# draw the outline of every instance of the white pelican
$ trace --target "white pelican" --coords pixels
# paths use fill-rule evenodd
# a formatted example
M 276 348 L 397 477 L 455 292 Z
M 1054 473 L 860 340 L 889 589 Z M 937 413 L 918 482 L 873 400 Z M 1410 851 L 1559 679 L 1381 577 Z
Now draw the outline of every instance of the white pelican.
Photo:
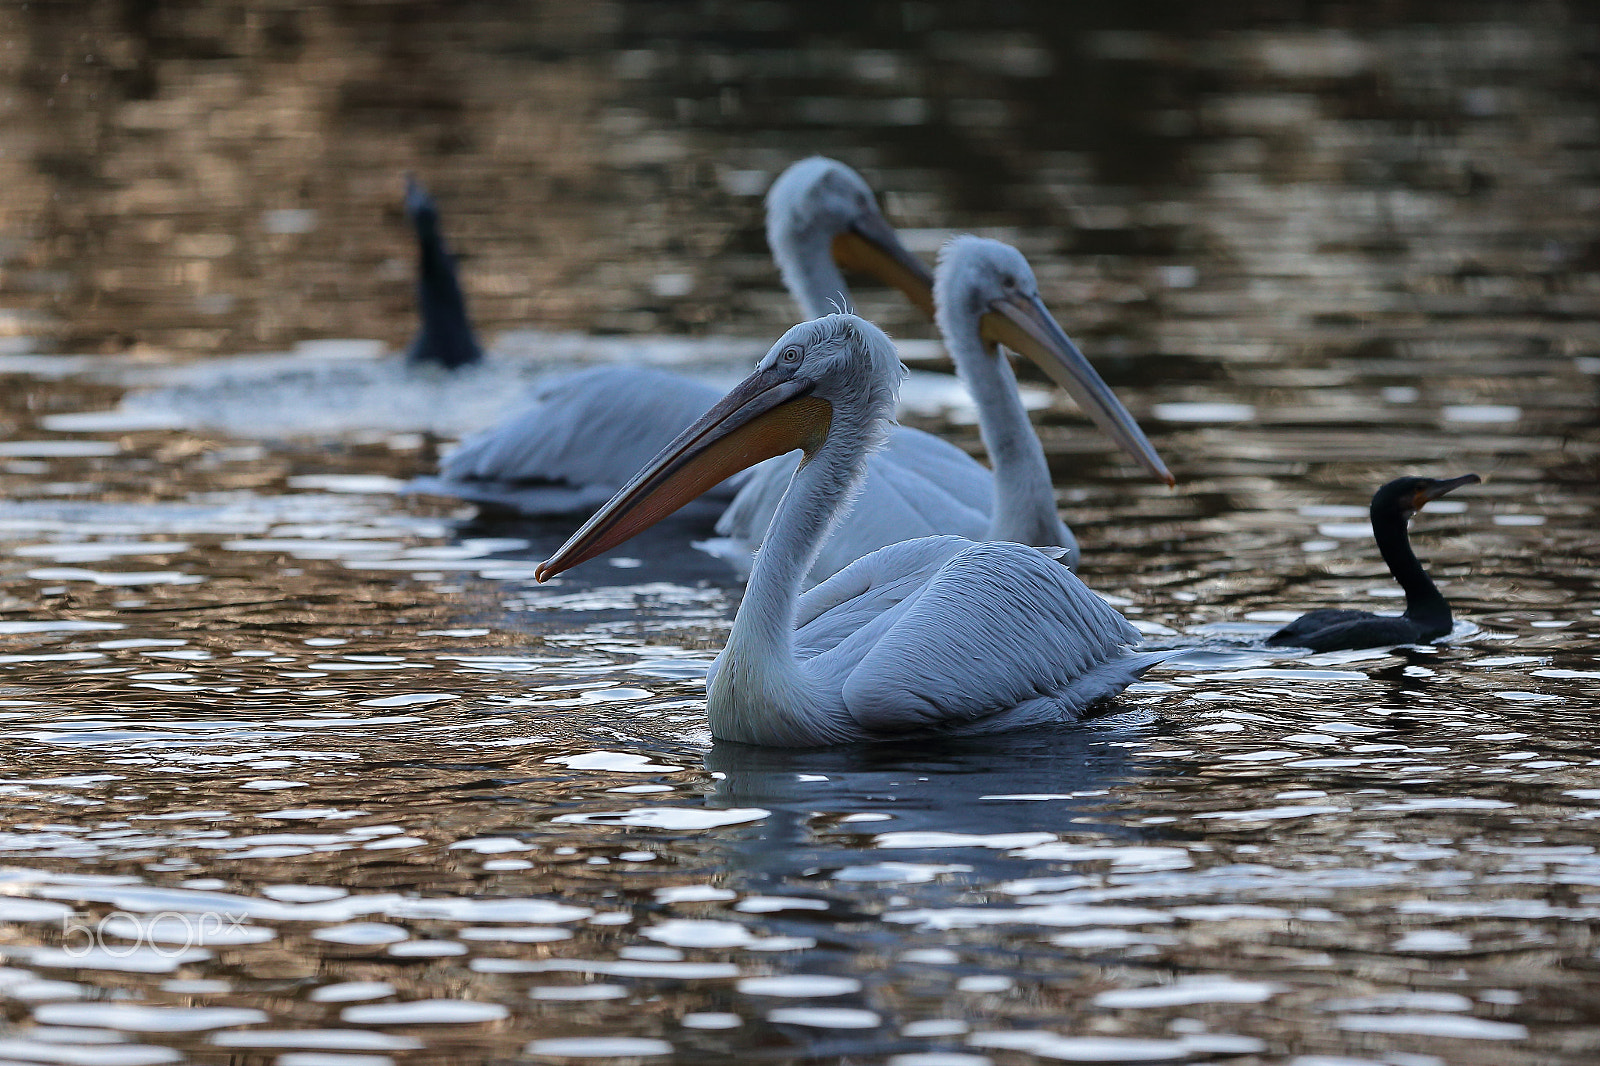
M 799 448 L 805 455 L 764 539 L 726 646 L 708 675 L 708 716 L 714 737 L 783 748 L 1001 731 L 1078 718 L 1090 704 L 1121 691 L 1162 655 L 1134 652 L 1138 632 L 1055 559 L 1034 547 L 943 536 L 900 542 L 864 557 L 802 596 L 801 583 L 833 521 L 846 510 L 871 452 L 892 420 L 902 368 L 893 345 L 880 329 L 853 315 L 837 314 L 792 327 L 744 380 L 634 477 L 535 572 L 542 581 L 618 545 L 733 473 L 769 457 Z
M 1077 540 L 1059 516 L 1046 456 L 1021 401 L 1012 367 L 996 341 L 1026 355 L 1073 395 L 1088 414 L 1153 475 L 1171 484 L 1174 480 L 1143 432 L 1044 307 L 1032 269 L 1018 250 L 996 241 L 963 235 L 948 242 L 940 252 L 934 287 L 937 324 L 958 374 L 975 398 L 982 440 L 994 466 L 993 472 L 948 444 L 922 432 L 897 426 L 885 450 L 872 454 L 856 505 L 832 530 L 807 578 L 816 584 L 876 548 L 909 539 L 949 532 L 977 540 L 996 540 L 1065 548 L 1067 566 L 1077 568 Z M 796 456 L 754 470 L 717 523 L 717 533 L 749 551 L 758 547 L 800 458 Z
M 433 364 L 451 369 L 482 362 L 483 354 L 474 336 L 452 257 L 440 233 L 438 209 L 432 197 L 414 176 L 406 175 L 405 212 L 415 231 L 419 250 L 417 297 L 420 326 L 407 351 L 407 362 Z
M 718 388 L 661 370 L 606 366 L 561 376 L 536 389 L 531 406 L 496 425 L 470 436 L 442 460 L 439 477 L 415 481 L 414 490 L 453 496 L 537 515 L 571 514 L 595 507 L 720 397 Z M 808 317 L 817 317 L 850 298 L 841 268 L 864 271 L 896 287 L 932 316 L 932 275 L 902 244 L 878 209 L 871 189 L 854 170 L 832 159 L 812 157 L 793 164 L 774 183 L 766 198 L 768 241 L 788 289 Z M 937 446 L 964 457 L 957 447 L 939 441 Z M 731 499 L 736 485 L 721 488 L 720 496 Z

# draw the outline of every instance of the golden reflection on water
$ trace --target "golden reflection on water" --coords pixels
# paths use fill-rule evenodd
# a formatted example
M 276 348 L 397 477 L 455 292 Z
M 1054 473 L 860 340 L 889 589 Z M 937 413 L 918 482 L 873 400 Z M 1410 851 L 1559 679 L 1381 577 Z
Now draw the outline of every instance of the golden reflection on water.
M 317 1051 L 421 1062 L 809 1058 L 827 1061 L 1182 1061 L 1580 1064 L 1593 1058 L 1596 799 L 1595 375 L 1600 372 L 1594 18 L 1574 5 L 1327 9 L 1316 26 L 1245 7 L 1111 15 L 1070 6 L 565 4 L 195 5 L 10 5 L 0 12 L 0 332 L 0 740 L 7 757 L 0 877 L 0 1059 L 241 1062 L 334 1066 Z M 943 748 L 775 754 L 709 742 L 697 676 L 724 638 L 738 582 L 675 529 L 543 588 L 528 569 L 571 531 L 557 524 L 465 525 L 456 505 L 390 492 L 547 358 L 591 343 L 542 335 L 501 341 L 498 368 L 446 387 L 342 348 L 254 377 L 189 379 L 167 364 L 350 336 L 401 346 L 411 327 L 411 251 L 399 211 L 400 172 L 414 169 L 436 191 L 483 337 L 514 329 L 747 335 L 753 353 L 792 318 L 761 239 L 759 193 L 781 166 L 812 150 L 861 166 L 919 253 L 969 227 L 1013 240 L 1034 259 L 1048 301 L 1151 431 L 1183 489 L 1146 486 L 1059 400 L 1034 415 L 1093 583 L 1160 644 L 1200 646 L 1130 691 L 1101 726 Z M 1301 606 L 1393 602 L 1361 515 L 1373 486 L 1408 468 L 1490 477 L 1413 526 L 1463 625 L 1440 647 L 1301 659 L 1250 644 Z M 929 335 L 890 294 L 863 289 L 859 306 L 900 336 Z M 925 413 L 917 419 L 978 450 L 970 423 Z M 709 343 L 699 354 L 720 373 L 748 356 Z M 72 922 L 101 928 L 100 951 L 82 958 Z

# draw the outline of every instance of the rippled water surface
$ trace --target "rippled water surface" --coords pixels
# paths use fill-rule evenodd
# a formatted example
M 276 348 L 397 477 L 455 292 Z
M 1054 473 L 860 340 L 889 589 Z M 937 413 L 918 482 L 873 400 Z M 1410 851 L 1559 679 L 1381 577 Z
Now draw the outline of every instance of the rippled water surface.
M 5 10 L 0 390 L 0 1061 L 65 1064 L 823 1061 L 920 1065 L 1211 1061 L 1318 1066 L 1589 1063 L 1600 1054 L 1600 759 L 1596 753 L 1600 146 L 1593 14 L 1556 4 L 1357 5 L 1309 25 L 1250 4 L 1089 16 L 1038 7 L 621 4 L 500 8 L 97 5 L 84 21 L 53 5 Z M 1029 391 L 1089 582 L 1174 657 L 1089 725 L 940 746 L 779 753 L 711 741 L 702 681 L 738 603 L 739 578 L 689 542 L 707 536 L 711 511 L 695 511 L 543 587 L 531 575 L 572 524 L 491 521 L 452 501 L 396 493 L 450 439 L 493 420 L 540 373 L 600 361 L 651 361 L 731 383 L 791 318 L 760 238 L 759 192 L 787 161 L 823 150 L 861 166 L 918 252 L 965 228 L 1013 239 L 1034 259 L 1049 303 L 1141 419 L 1181 480 L 1176 492 L 1144 483 L 1053 393 Z M 1399 607 L 1364 522 L 1371 489 L 1394 475 L 1485 475 L 1414 521 L 1414 541 L 1457 608 L 1457 632 L 1439 646 L 1310 656 L 1259 644 L 1279 623 L 1311 606 Z M 438 192 L 491 361 L 453 378 L 404 368 L 410 260 L 395 201 L 407 167 Z M 860 306 L 895 330 L 916 369 L 903 418 L 980 449 L 929 329 L 882 291 L 862 289 Z

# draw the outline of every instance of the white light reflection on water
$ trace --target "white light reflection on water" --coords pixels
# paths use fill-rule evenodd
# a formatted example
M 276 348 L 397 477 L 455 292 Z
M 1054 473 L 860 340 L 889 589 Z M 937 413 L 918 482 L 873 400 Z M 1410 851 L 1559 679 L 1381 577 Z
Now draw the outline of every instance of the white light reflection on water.
M 1028 393 L 1094 585 L 1173 655 L 1094 726 L 911 749 L 775 753 L 710 742 L 701 682 L 738 598 L 731 570 L 680 546 L 709 530 L 693 517 L 620 558 L 537 588 L 531 567 L 570 532 L 570 524 L 475 524 L 454 504 L 387 494 L 430 460 L 436 441 L 489 421 L 541 372 L 599 361 L 652 361 L 732 382 L 783 320 L 770 270 L 737 291 L 751 338 L 510 336 L 480 374 L 444 378 L 407 369 L 369 340 L 221 361 L 43 355 L 6 337 L 8 441 L 0 442 L 0 743 L 4 743 L 0 990 L 13 1018 L 0 1058 L 130 1064 L 243 1054 L 291 1066 L 333 1066 L 337 1055 L 432 1060 L 803 1057 L 933 1066 L 1019 1059 L 1532 1064 L 1588 1061 L 1600 868 L 1600 799 L 1591 693 L 1595 662 L 1592 252 L 1544 214 L 1592 183 L 1591 114 L 1535 78 L 1583 27 L 1551 28 L 1519 8 L 1512 22 L 1210 35 L 1206 49 L 1150 29 L 1087 35 L 1080 54 L 1163 86 L 1160 108 L 1112 124 L 1155 156 L 1182 151 L 1183 188 L 1110 184 L 1128 161 L 1009 131 L 1012 89 L 1070 75 L 1044 36 L 969 34 L 941 63 L 986 96 L 949 104 L 999 142 L 1033 212 L 1063 204 L 1056 222 L 994 217 L 1035 256 L 1050 301 L 1180 470 L 1180 492 L 1135 483 L 1064 401 L 1032 383 Z M 1416 520 L 1415 543 L 1458 607 L 1457 630 L 1440 646 L 1315 656 L 1260 644 L 1306 607 L 1398 605 L 1363 521 L 1371 488 L 1401 468 L 1492 477 Z M 629 180 L 701 180 L 667 159 L 721 159 L 701 177 L 748 199 L 789 156 L 696 137 L 693 93 L 671 92 L 686 111 L 665 128 L 633 102 L 603 108 L 609 146 L 655 157 Z M 936 174 L 872 133 L 867 163 L 921 251 L 973 217 Z M 648 310 L 615 313 L 671 317 L 715 276 L 672 250 L 679 218 L 610 227 L 649 242 Z M 504 304 L 567 236 L 495 268 L 494 205 L 461 205 L 473 297 Z M 924 123 L 921 53 L 844 49 L 806 58 L 891 92 L 884 114 Z M 109 125 L 152 140 L 178 121 L 166 74 L 155 98 L 108 104 Z M 339 212 L 266 206 L 246 218 L 272 241 L 332 232 Z M 975 447 L 949 381 L 917 376 L 909 408 Z M 190 214 L 165 211 L 124 229 L 193 249 Z M 1558 156 L 1566 185 L 1506 148 L 1506 134 Z M 1192 115 L 1165 77 L 1175 70 L 1210 87 Z M 641 32 L 619 67 L 672 65 Z M 749 226 L 730 277 L 757 272 L 755 204 Z M 50 280 L 8 249 L 4 285 Z M 821 94 L 788 118 L 837 111 L 850 96 Z M 742 97 L 716 88 L 718 122 L 738 123 Z M 505 82 L 514 34 L 480 68 Z M 1376 78 L 1335 106 L 1322 84 Z M 742 87 L 743 45 L 713 58 Z M 893 317 L 893 298 L 864 287 L 863 307 Z M 625 291 L 627 279 L 584 285 L 585 301 Z M 1390 125 L 1432 130 L 1422 154 Z M 549 143 L 519 127 L 483 143 Z M 921 367 L 943 357 L 926 341 L 905 351 Z

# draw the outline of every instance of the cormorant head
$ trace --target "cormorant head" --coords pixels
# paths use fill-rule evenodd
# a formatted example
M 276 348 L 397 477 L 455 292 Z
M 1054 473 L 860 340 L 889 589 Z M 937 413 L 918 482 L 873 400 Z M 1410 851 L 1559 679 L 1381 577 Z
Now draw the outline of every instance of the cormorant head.
M 405 178 L 406 183 L 405 210 L 407 217 L 419 234 L 436 232 L 438 224 L 438 207 L 427 190 L 414 175 L 408 173 Z
M 1401 477 L 1382 486 L 1374 495 L 1371 505 L 1371 512 L 1375 518 L 1381 515 L 1397 514 L 1407 521 L 1427 504 L 1464 485 L 1478 483 L 1482 480 L 1478 475 L 1470 473 L 1455 478 L 1440 479 L 1412 476 Z

